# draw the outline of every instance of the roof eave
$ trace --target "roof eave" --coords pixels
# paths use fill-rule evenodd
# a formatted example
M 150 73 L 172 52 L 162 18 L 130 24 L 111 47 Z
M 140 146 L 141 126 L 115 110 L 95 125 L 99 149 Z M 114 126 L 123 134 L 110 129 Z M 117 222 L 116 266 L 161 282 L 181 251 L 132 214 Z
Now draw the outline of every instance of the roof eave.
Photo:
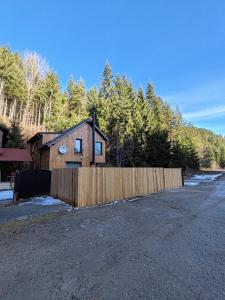
M 40 133 L 36 133 L 33 137 L 28 140 L 27 141 L 28 144 L 32 143 L 40 139 L 42 136 Z
M 39 132 L 37 133 L 26 142 L 28 143 L 32 143 L 32 142 L 37 140 L 41 138 L 44 134 L 61 134 L 61 132 L 59 131 L 57 132 Z

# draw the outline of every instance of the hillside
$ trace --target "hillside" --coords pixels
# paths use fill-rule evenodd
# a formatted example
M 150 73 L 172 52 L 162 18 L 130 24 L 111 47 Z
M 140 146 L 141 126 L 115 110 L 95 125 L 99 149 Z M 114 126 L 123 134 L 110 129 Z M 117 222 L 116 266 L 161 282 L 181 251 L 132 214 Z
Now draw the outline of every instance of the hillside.
M 179 166 L 192 169 L 225 166 L 225 138 L 208 130 L 196 128 L 184 121 L 178 109 L 174 111 L 169 104 L 155 94 L 152 84 L 148 82 L 146 92 L 140 87 L 137 91 L 127 77 L 119 74 L 113 76 L 110 66 L 106 63 L 100 85 L 87 90 L 83 81 L 69 80 L 67 89 L 62 92 L 57 74 L 51 70 L 46 61 L 37 54 L 28 52 L 22 55 L 13 52 L 8 48 L 0 47 L 0 122 L 9 126 L 11 120 L 17 119 L 21 124 L 26 138 L 41 130 L 60 130 L 71 126 L 90 115 L 91 109 L 94 105 L 97 110 L 97 119 L 99 127 L 108 135 L 110 142 L 107 153 L 107 159 L 112 165 L 123 166 Z

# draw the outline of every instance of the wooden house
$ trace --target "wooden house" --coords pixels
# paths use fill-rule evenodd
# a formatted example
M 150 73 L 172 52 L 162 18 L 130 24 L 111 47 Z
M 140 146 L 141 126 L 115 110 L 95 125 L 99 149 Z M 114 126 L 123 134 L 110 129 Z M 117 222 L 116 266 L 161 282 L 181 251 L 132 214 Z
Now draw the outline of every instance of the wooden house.
M 105 156 L 106 142 L 108 139 L 100 130 L 91 119 L 86 119 L 78 124 L 62 132 L 40 132 L 33 136 L 28 142 L 30 146 L 30 152 L 34 163 L 34 167 L 38 169 L 72 168 L 83 166 L 98 165 L 105 163 Z

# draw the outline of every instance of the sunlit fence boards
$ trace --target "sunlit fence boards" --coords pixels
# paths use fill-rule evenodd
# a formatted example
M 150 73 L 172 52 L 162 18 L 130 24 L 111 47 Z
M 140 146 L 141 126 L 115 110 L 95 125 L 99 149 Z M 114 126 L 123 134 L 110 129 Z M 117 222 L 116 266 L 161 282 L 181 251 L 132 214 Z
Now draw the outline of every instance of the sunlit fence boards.
M 182 178 L 182 170 L 179 168 L 128 168 L 82 167 L 84 168 L 70 169 L 58 169 L 52 170 L 51 187 L 51 196 L 62 200 L 69 204 L 79 207 L 93 206 L 110 202 L 117 200 L 121 200 L 162 191 L 167 189 L 179 187 L 183 185 Z

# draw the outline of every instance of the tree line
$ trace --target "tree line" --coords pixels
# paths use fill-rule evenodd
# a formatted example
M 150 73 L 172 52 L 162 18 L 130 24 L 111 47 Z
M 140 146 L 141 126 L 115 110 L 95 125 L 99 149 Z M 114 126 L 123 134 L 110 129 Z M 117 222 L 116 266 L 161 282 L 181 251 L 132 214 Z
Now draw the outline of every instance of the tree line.
M 145 91 L 141 87 L 135 89 L 133 83 L 124 75 L 118 74 L 114 76 L 109 64 L 105 65 L 101 80 L 100 85 L 87 90 L 83 81 L 70 79 L 65 91 L 61 90 L 57 74 L 50 69 L 45 59 L 36 53 L 27 52 L 23 55 L 13 52 L 9 48 L 0 47 L 0 114 L 1 122 L 6 123 L 10 121 L 15 121 L 26 130 L 32 128 L 33 132 L 44 130 L 62 130 L 69 127 L 90 116 L 92 107 L 96 107 L 98 127 L 110 138 L 107 151 L 107 160 L 111 165 L 120 166 L 170 166 L 194 169 L 225 166 L 225 140 L 223 136 L 215 134 L 211 131 L 197 128 L 185 122 L 179 109 L 173 110 L 167 102 L 155 94 L 153 85 L 149 82 Z

